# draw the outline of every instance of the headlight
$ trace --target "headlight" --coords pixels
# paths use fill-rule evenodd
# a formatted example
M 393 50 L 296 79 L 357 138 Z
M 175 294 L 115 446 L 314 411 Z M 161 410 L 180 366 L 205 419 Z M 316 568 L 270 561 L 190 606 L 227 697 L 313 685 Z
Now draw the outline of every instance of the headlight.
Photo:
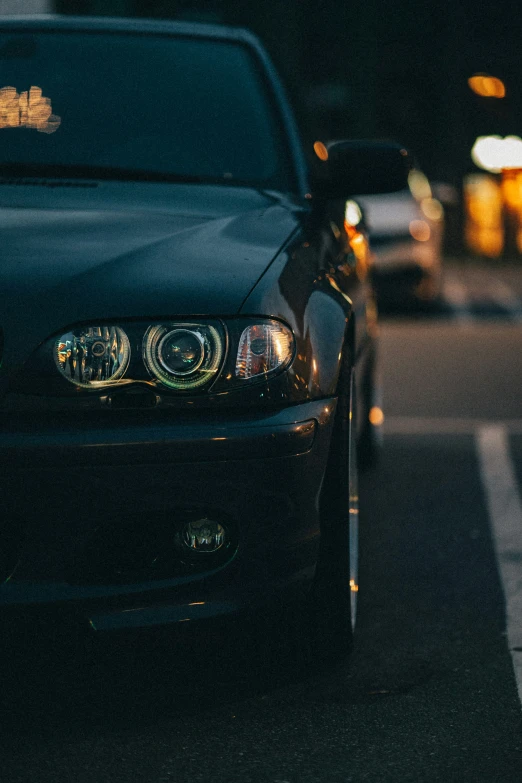
M 40 344 L 24 366 L 23 371 L 13 385 L 19 391 L 45 396 L 70 396 L 90 392 L 103 392 L 104 386 L 112 396 L 116 388 L 131 387 L 163 387 L 165 401 L 171 396 L 197 392 L 219 394 L 272 379 L 290 366 L 296 352 L 295 339 L 289 326 L 276 319 L 245 316 L 181 321 L 180 320 L 151 323 L 141 320 L 129 320 L 121 325 L 114 324 L 78 326 L 70 325 Z
M 64 334 L 55 341 L 54 348 L 54 358 L 57 366 L 62 376 L 75 385 L 84 388 L 94 388 L 116 381 L 122 377 L 128 366 L 130 358 L 130 343 L 126 333 L 118 326 L 88 326 L 79 328 Z
M 294 338 L 289 328 L 276 321 L 268 321 L 263 323 L 253 324 L 243 330 L 239 342 L 235 371 L 236 377 L 247 380 L 259 376 L 282 370 L 289 365 L 292 359 L 294 350 Z
M 222 361 L 224 346 L 224 338 L 214 326 L 207 324 L 168 323 L 149 327 L 145 334 L 143 344 L 143 356 L 146 367 L 154 378 L 169 388 L 183 390 L 191 390 L 207 384 L 218 372 Z

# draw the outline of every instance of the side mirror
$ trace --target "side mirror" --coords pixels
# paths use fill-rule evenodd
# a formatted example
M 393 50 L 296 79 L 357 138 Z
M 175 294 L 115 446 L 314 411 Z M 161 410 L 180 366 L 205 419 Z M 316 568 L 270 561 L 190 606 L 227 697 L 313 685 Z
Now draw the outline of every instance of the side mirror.
M 399 191 L 408 187 L 408 175 L 414 164 L 412 155 L 399 143 L 383 141 L 348 140 L 326 142 L 316 142 L 314 149 L 319 160 L 318 169 L 319 176 L 315 184 L 317 194 L 326 198 L 345 198 L 355 195 L 366 195 Z

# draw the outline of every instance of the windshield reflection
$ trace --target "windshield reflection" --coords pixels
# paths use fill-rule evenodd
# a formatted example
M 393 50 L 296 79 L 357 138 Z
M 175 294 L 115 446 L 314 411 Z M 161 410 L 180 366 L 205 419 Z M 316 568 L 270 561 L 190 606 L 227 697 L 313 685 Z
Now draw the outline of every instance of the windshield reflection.
M 37 131 L 49 134 L 55 132 L 61 124 L 61 118 L 52 113 L 51 99 L 43 96 L 42 88 L 32 85 L 29 92 L 25 91 L 19 94 L 13 86 L 0 87 L 0 129 L 7 128 L 23 127 L 36 129 Z

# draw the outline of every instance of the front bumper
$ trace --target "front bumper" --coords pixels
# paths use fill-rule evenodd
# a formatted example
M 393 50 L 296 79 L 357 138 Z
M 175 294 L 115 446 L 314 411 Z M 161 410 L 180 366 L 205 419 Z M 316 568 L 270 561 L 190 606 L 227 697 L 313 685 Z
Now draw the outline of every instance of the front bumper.
M 5 421 L 0 436 L 2 519 L 0 523 L 1 559 L 0 607 L 11 612 L 39 606 L 65 608 L 94 629 L 103 630 L 156 626 L 235 613 L 282 594 L 302 591 L 314 572 L 319 538 L 319 497 L 328 454 L 335 403 L 333 399 L 293 406 L 274 412 L 165 417 L 161 419 L 128 417 L 85 423 L 50 420 L 31 426 Z M 174 544 L 175 534 L 187 513 L 199 513 L 221 520 L 234 535 L 227 557 L 179 564 L 184 558 Z M 112 562 L 132 540 L 134 566 L 116 578 Z

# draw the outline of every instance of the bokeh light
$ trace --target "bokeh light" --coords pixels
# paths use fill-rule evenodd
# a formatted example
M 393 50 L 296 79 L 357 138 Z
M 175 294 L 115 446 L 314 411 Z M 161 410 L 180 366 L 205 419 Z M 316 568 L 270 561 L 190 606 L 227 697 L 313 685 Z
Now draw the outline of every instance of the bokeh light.
M 485 74 L 479 74 L 474 75 L 468 79 L 468 85 L 473 92 L 482 97 L 501 99 L 505 97 L 506 93 L 506 89 L 504 84 L 501 79 Z
M 508 136 L 504 138 L 497 135 L 483 136 L 476 139 L 471 152 L 472 159 L 477 166 L 492 173 L 498 173 L 505 169 L 512 168 L 522 168 L 522 139 L 517 136 Z

